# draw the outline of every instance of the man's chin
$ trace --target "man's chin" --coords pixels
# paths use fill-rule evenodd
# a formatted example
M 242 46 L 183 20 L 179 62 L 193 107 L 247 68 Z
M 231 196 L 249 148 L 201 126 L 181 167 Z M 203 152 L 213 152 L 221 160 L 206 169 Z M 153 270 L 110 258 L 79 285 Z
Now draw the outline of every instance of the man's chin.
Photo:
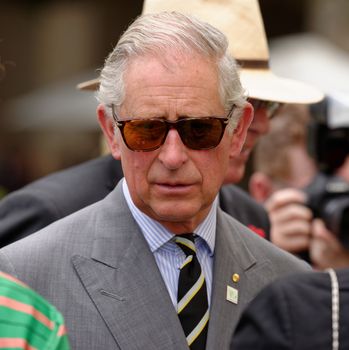
M 206 210 L 194 204 L 190 205 L 190 203 L 180 202 L 170 204 L 152 208 L 152 212 L 147 214 L 154 219 L 160 222 L 171 231 L 175 233 L 183 231 L 182 226 L 188 226 L 188 230 L 192 223 L 195 227 L 191 227 L 194 229 L 201 220 L 201 218 L 207 214 L 207 208 Z

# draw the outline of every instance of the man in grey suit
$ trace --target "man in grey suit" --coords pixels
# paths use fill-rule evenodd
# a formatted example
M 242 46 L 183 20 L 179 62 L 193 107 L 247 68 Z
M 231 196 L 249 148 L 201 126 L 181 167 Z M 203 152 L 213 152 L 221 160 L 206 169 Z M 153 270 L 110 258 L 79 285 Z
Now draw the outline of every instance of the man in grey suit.
M 101 73 L 97 114 L 113 156 L 121 160 L 125 177 L 106 198 L 56 222 L 40 231 L 0 250 L 0 269 L 17 276 L 55 304 L 65 317 L 73 349 L 189 349 L 227 349 L 235 326 L 243 309 L 259 290 L 278 276 L 307 269 L 307 265 L 258 236 L 219 209 L 217 195 L 224 180 L 229 163 L 229 154 L 239 154 L 252 116 L 252 107 L 245 99 L 233 58 L 227 52 L 228 42 L 222 33 L 210 25 L 191 17 L 174 12 L 140 16 L 125 32 L 108 58 Z M 183 272 L 194 265 L 199 278 L 183 297 L 178 298 L 183 287 Z M 200 311 L 203 316 L 189 333 L 187 326 Z M 192 300 L 197 300 L 200 291 L 200 306 L 192 306 Z M 194 314 L 186 313 L 189 307 Z

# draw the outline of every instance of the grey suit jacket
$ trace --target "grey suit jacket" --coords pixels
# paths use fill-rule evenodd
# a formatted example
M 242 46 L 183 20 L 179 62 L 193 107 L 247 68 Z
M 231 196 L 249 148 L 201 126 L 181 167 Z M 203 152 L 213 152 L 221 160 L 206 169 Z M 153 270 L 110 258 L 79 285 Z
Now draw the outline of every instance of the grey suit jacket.
M 90 350 L 102 349 L 143 350 L 154 349 L 169 350 L 188 349 L 180 323 L 154 258 L 141 232 L 128 208 L 120 184 L 106 198 L 56 222 L 38 232 L 12 244 L 0 250 L 0 269 L 17 277 L 32 287 L 54 304 L 64 315 L 71 343 L 73 349 Z M 228 349 L 231 337 L 242 310 L 261 288 L 278 276 L 307 269 L 308 265 L 289 254 L 280 250 L 245 227 L 218 208 L 212 295 L 207 349 Z M 226 299 L 228 285 L 238 290 L 238 303 L 234 304 Z M 234 273 L 238 273 L 241 279 L 235 284 L 231 278 Z

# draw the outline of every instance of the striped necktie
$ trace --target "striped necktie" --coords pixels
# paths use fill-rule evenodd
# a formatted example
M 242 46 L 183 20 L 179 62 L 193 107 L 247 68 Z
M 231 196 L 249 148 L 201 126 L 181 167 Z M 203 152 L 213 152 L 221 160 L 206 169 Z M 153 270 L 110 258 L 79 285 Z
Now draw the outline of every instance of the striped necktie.
M 190 349 L 195 350 L 204 350 L 206 343 L 209 316 L 208 301 L 205 279 L 199 262 L 196 255 L 196 251 L 193 234 L 180 235 L 175 237 L 175 242 L 182 250 L 186 254 L 186 259 L 180 268 L 178 287 L 178 301 L 177 312 L 185 334 Z

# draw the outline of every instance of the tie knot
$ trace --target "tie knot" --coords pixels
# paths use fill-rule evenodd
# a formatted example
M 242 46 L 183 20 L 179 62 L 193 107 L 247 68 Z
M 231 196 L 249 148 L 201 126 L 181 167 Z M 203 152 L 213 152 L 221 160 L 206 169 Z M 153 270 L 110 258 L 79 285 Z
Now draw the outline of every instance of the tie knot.
M 196 249 L 194 241 L 194 235 L 192 234 L 185 234 L 181 235 L 177 235 L 174 240 L 176 244 L 180 247 L 185 254 L 187 256 L 196 254 Z

